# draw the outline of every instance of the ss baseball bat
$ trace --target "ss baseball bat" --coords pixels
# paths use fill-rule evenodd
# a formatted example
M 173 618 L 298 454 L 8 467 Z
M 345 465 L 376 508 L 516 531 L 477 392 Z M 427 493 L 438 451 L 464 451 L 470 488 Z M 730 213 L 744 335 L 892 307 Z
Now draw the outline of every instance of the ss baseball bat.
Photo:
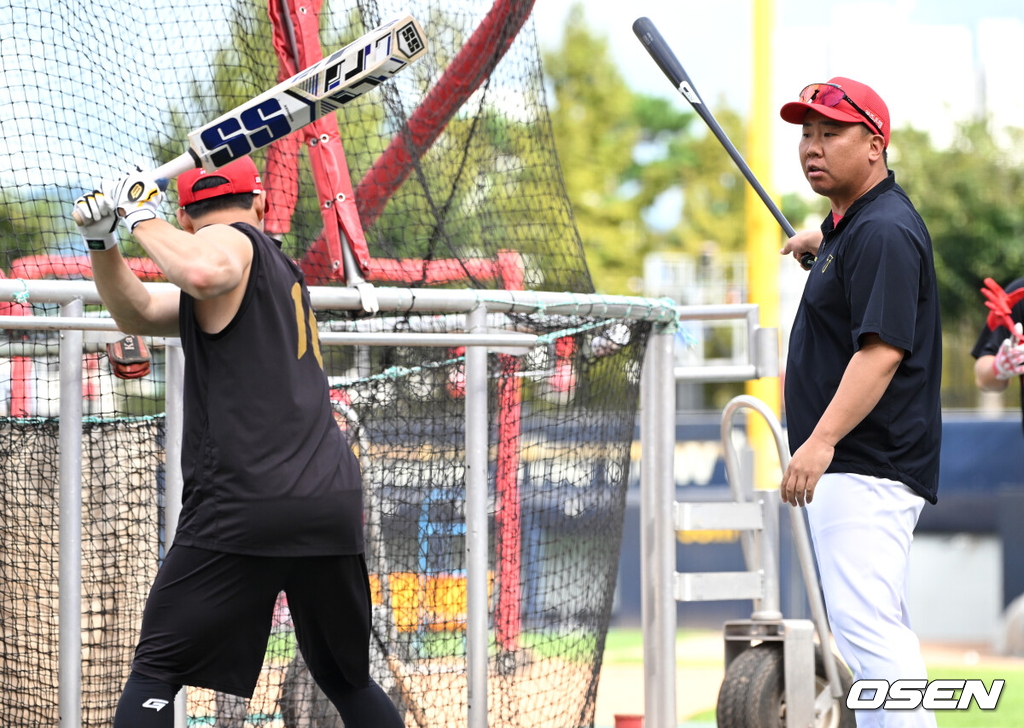
M 285 81 L 188 134 L 189 147 L 184 153 L 152 171 L 157 180 L 169 180 L 188 170 L 201 167 L 210 172 L 286 136 L 328 114 L 387 80 L 427 53 L 425 35 L 418 22 L 409 14 L 396 17 Z M 74 218 L 81 222 L 76 210 Z
M 728 153 L 736 165 L 780 225 L 790 239 L 796 232 L 774 202 L 764 189 L 696 91 L 695 86 L 667 43 L 649 18 L 641 17 L 633 23 L 633 31 L 662 71 L 698 114 Z M 809 271 L 814 261 L 814 256 L 806 252 L 801 258 L 801 265 Z

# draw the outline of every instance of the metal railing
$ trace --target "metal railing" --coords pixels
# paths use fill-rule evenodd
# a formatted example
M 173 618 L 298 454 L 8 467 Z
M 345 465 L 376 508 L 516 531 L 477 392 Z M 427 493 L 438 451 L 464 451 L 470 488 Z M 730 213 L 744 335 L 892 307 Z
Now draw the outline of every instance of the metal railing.
M 674 366 L 674 336 L 669 332 L 655 333 L 648 346 L 641 382 L 641 502 L 640 506 L 642 617 L 644 654 L 645 724 L 651 726 L 674 726 L 676 722 L 676 591 L 676 547 L 674 458 L 675 448 L 675 381 L 741 381 L 779 375 L 778 329 L 760 327 L 758 306 L 750 304 L 716 306 L 681 306 L 676 308 L 679 320 L 717 320 L 742 319 L 746 321 L 748 338 L 748 363 L 728 366 L 679 368 Z
M 469 696 L 467 721 L 470 728 L 487 726 L 488 633 L 487 572 L 488 523 L 487 518 L 487 349 L 525 354 L 539 339 L 534 335 L 516 331 L 496 333 L 488 327 L 489 315 L 525 313 L 650 321 L 657 325 L 648 345 L 641 383 L 642 504 L 641 509 L 645 708 L 648 726 L 675 725 L 675 606 L 674 591 L 673 458 L 675 446 L 675 381 L 740 381 L 778 374 L 777 330 L 760 328 L 756 305 L 676 306 L 667 301 L 634 297 L 515 291 L 463 291 L 381 288 L 376 291 L 381 313 L 464 314 L 464 333 L 374 331 L 372 324 L 350 332 L 325 331 L 319 335 L 323 345 L 410 346 L 465 346 L 467 623 L 466 648 Z M 60 304 L 60 316 L 0 316 L 0 328 L 60 330 L 60 420 L 59 711 L 61 728 L 78 728 L 81 724 L 81 493 L 82 363 L 83 331 L 116 332 L 112 319 L 83 316 L 83 305 L 102 305 L 93 282 L 0 280 L 0 301 Z M 746 320 L 748 363 L 716 367 L 674 367 L 675 327 L 682 320 Z M 151 344 L 167 347 L 166 422 L 167 431 L 166 520 L 169 547 L 181 508 L 181 448 L 183 355 L 177 338 L 154 338 Z M 362 305 L 358 290 L 336 287 L 311 287 L 311 304 L 317 309 L 360 310 Z M 176 703 L 176 724 L 185 726 L 184 690 Z M 172 288 L 171 284 L 146 283 L 155 292 Z

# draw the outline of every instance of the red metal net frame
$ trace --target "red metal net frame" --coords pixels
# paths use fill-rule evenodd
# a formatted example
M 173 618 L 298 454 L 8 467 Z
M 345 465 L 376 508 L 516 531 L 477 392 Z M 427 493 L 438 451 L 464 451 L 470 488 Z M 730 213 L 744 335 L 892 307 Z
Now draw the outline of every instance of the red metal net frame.
M 437 285 L 466 280 L 495 281 L 506 290 L 524 290 L 524 265 L 519 252 L 499 251 L 494 259 L 384 259 L 370 256 L 363 229 L 373 223 L 456 113 L 494 69 L 514 41 L 533 8 L 534 0 L 497 0 L 443 74 L 354 189 L 336 117 L 333 113 L 274 143 L 268 150 L 264 183 L 274 201 L 263 224 L 271 236 L 289 232 L 297 200 L 298 164 L 302 145 L 306 145 L 324 226 L 299 263 L 310 285 L 341 281 L 357 287 L 367 281 Z M 501 652 L 518 651 L 521 626 L 521 507 L 518 481 L 522 395 L 519 358 L 499 353 L 500 379 L 498 402 L 495 522 L 497 534 L 498 591 L 494 620 L 495 639 Z M 268 11 L 273 29 L 273 44 L 279 63 L 279 82 L 324 58 L 319 39 L 321 0 L 306 0 L 301 8 L 290 6 L 287 0 L 269 0 Z M 90 257 L 41 254 L 15 259 L 7 276 L 0 270 L 0 278 L 27 279 L 62 278 L 93 278 Z M 11 417 L 30 416 L 32 358 L 19 356 L 11 359 Z M 127 264 L 142 281 L 160 281 L 165 277 L 150 258 L 131 258 Z M 0 315 L 31 315 L 29 303 L 0 303 Z M 557 348 L 559 361 L 571 357 L 571 341 Z M 372 298 L 372 289 L 363 293 Z

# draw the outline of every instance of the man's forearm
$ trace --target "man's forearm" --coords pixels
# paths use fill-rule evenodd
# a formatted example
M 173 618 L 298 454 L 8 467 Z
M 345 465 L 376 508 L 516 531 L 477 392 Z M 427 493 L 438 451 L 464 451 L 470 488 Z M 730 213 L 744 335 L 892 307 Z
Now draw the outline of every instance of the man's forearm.
M 1000 379 L 996 377 L 994 366 L 995 357 L 991 355 L 985 355 L 978 358 L 975 364 L 976 385 L 981 391 L 990 392 L 1000 392 L 1005 391 L 1008 386 L 1008 380 Z
M 148 305 L 148 292 L 127 266 L 116 246 L 110 250 L 90 252 L 90 256 L 94 279 L 98 292 L 106 307 L 120 327 L 127 333 L 138 333 L 133 330 L 143 322 L 142 313 Z
M 875 343 L 865 345 L 853 356 L 846 369 L 836 393 L 820 419 L 811 436 L 833 447 L 860 423 L 876 406 L 889 385 L 903 357 L 903 351 L 876 340 Z
M 171 300 L 171 296 L 154 297 L 128 267 L 116 247 L 109 250 L 89 252 L 94 279 L 98 292 L 106 307 L 123 333 L 150 335 L 177 335 L 176 302 Z

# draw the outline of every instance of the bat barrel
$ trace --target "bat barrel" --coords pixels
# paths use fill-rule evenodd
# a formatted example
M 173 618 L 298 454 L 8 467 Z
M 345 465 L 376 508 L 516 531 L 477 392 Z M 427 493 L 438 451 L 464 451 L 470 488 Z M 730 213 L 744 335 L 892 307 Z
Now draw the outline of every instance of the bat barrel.
M 788 237 L 794 237 L 795 231 L 757 179 L 747 164 L 705 104 L 701 100 L 694 85 L 668 44 L 650 19 L 642 16 L 633 23 L 633 30 L 655 62 L 703 120 L 733 160 L 737 167 L 767 207 Z
M 646 17 L 641 17 L 634 22 L 632 27 L 635 34 L 663 72 L 677 88 L 688 79 L 684 69 L 652 21 Z

